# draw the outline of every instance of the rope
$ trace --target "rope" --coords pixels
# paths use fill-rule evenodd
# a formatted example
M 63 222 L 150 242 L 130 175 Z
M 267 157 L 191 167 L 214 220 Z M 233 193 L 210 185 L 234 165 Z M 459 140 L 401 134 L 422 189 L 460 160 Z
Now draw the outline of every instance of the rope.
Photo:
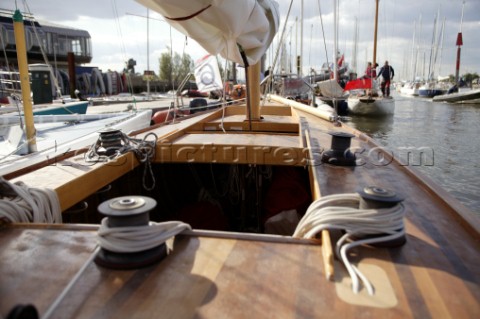
M 122 132 L 119 132 L 119 142 L 124 143 L 119 147 L 118 145 L 111 148 L 118 147 L 112 155 L 106 155 L 106 151 L 101 151 L 102 146 L 101 135 L 99 138 L 90 148 L 85 154 L 85 160 L 88 162 L 105 162 L 116 158 L 130 151 L 134 153 L 138 161 L 142 164 L 144 164 L 143 183 L 143 187 L 148 191 L 153 190 L 156 184 L 156 182 L 151 164 L 152 160 L 155 159 L 157 135 L 151 132 L 144 136 L 143 139 L 138 139 L 132 138 Z M 147 175 L 150 175 L 151 181 L 151 186 L 147 185 Z M 147 140 L 151 135 L 155 138 L 150 141 Z
M 227 73 L 229 72 L 224 72 L 223 82 L 223 86 L 221 102 L 222 108 L 222 115 L 221 119 L 220 128 L 222 129 L 223 133 L 226 133 L 224 126 L 225 112 L 227 103 L 226 102 L 226 90 L 225 85 L 227 82 Z M 229 53 L 228 48 L 227 41 L 228 40 L 224 39 L 227 57 Z M 229 60 L 225 59 L 224 70 L 227 70 L 228 66 L 228 61 Z M 236 67 L 235 65 L 234 63 L 234 67 Z M 232 70 L 233 74 L 234 70 Z
M 192 230 L 189 224 L 177 221 L 161 222 L 163 223 L 150 222 L 148 226 L 133 226 L 109 228 L 108 225 L 108 217 L 102 219 L 100 227 L 97 234 L 97 239 L 99 246 L 110 251 L 120 253 L 129 253 L 147 250 L 158 246 L 162 244 L 170 238 L 186 230 Z
M 48 189 L 33 188 L 29 187 L 22 182 L 11 183 L 0 176 L 0 220 L 5 220 L 8 222 L 20 222 L 24 223 L 28 222 L 41 223 L 62 223 L 62 216 L 59 200 L 55 191 Z
M 336 253 L 344 264 L 352 280 L 352 288 L 354 293 L 358 293 L 360 289 L 360 280 L 362 281 L 367 290 L 370 295 L 374 295 L 374 289 L 372 285 L 364 275 L 348 259 L 348 252 L 350 249 L 360 245 L 378 243 L 393 240 L 401 237 L 405 235 L 404 225 L 403 221 L 404 215 L 404 205 L 399 203 L 395 206 L 390 208 L 374 209 L 360 209 L 359 207 L 361 196 L 355 193 L 353 194 L 343 194 L 326 196 L 312 203 L 294 232 L 293 237 L 313 238 L 317 234 L 326 229 L 344 230 L 346 233 L 340 238 L 336 244 Z M 364 239 L 358 239 L 359 237 L 375 235 L 377 237 Z
M 45 319 L 50 318 L 59 305 L 81 277 L 87 268 L 97 255 L 101 247 L 113 252 L 122 253 L 129 253 L 143 251 L 156 247 L 162 244 L 172 237 L 186 230 L 191 230 L 190 225 L 178 221 L 174 221 L 159 223 L 151 222 L 146 226 L 137 226 L 108 228 L 108 216 L 102 220 L 97 236 L 98 245 L 88 259 L 56 299 L 49 307 L 42 318 Z

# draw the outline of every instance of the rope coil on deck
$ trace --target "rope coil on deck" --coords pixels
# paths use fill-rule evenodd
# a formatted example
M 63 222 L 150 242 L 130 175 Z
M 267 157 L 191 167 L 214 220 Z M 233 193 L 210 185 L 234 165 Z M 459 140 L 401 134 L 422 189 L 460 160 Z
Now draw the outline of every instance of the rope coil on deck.
M 43 318 L 49 318 L 82 275 L 92 261 L 103 267 L 126 270 L 131 269 L 136 269 L 152 265 L 162 260 L 167 254 L 166 241 L 186 230 L 191 230 L 190 225 L 179 221 L 174 221 L 158 223 L 149 221 L 149 212 L 156 207 L 156 200 L 143 196 L 124 196 L 108 200 L 99 205 L 98 210 L 101 214 L 105 215 L 97 232 L 97 240 L 98 244 L 89 258 L 47 310 Z
M 62 223 L 62 217 L 60 205 L 58 197 L 55 191 L 50 189 L 44 189 L 29 187 L 22 182 L 11 183 L 0 176 L 0 220 L 5 220 L 8 222 L 23 222 L 46 223 Z
M 336 254 L 341 260 L 345 266 L 352 280 L 352 289 L 356 294 L 360 291 L 360 279 L 370 295 L 374 295 L 374 289 L 372 285 L 356 266 L 351 263 L 348 258 L 348 251 L 356 246 L 380 243 L 394 240 L 405 236 L 404 221 L 404 206 L 400 202 L 389 208 L 366 209 L 362 207 L 361 203 L 362 197 L 356 193 L 346 194 L 330 195 L 319 199 L 312 203 L 298 225 L 292 237 L 313 238 L 324 230 L 342 230 L 346 232 L 336 243 Z
M 137 252 L 156 247 L 164 243 L 170 238 L 186 230 L 191 230 L 190 225 L 179 221 L 173 221 L 158 223 L 154 222 L 150 222 L 148 226 L 135 226 L 110 228 L 108 225 L 108 217 L 103 218 L 99 229 L 97 233 L 97 240 L 100 247 L 114 252 L 125 253 Z
M 107 130 L 100 133 L 98 140 L 95 142 L 85 154 L 85 160 L 88 162 L 106 162 L 115 159 L 128 152 L 133 152 L 140 163 L 145 165 L 144 167 L 143 180 L 143 186 L 145 190 L 149 191 L 153 190 L 156 184 L 155 177 L 152 170 L 151 163 L 155 157 L 156 151 L 156 143 L 158 136 L 154 133 L 148 133 L 141 139 L 136 139 L 129 136 L 119 130 Z M 147 186 L 147 174 L 150 176 L 151 184 Z M 150 136 L 154 138 L 152 140 L 148 140 Z

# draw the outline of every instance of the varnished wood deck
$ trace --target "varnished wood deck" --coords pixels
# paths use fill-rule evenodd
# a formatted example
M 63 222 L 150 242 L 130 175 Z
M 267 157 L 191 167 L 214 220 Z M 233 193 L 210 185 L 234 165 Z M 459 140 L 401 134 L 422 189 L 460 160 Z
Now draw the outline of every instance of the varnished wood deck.
M 326 281 L 323 273 L 321 247 L 317 245 L 284 243 L 260 240 L 213 238 L 195 234 L 177 237 L 173 245 L 173 252 L 159 264 L 134 271 L 116 271 L 103 269 L 92 262 L 54 313 L 53 318 L 266 318 L 359 318 L 475 318 L 479 312 L 478 251 L 454 251 L 446 246 L 439 237 L 409 235 L 407 246 L 396 249 L 361 248 L 357 250 L 360 265 L 376 287 L 377 297 L 368 297 L 363 290 L 358 296 L 351 293 L 347 273 L 337 264 L 335 282 Z M 0 295 L 0 314 L 4 317 L 16 304 L 34 304 L 42 315 L 89 257 L 95 247 L 94 230 L 76 230 L 74 225 L 63 229 L 8 228 L 0 231 L 1 284 Z M 410 221 L 406 226 L 411 232 L 417 229 Z
M 238 163 L 309 166 L 314 172 L 311 182 L 321 195 L 355 192 L 359 187 L 373 185 L 389 188 L 405 196 L 407 244 L 393 249 L 363 247 L 355 250 L 355 259 L 377 288 L 377 298 L 351 295 L 344 267 L 335 263 L 335 278 L 333 282 L 326 281 L 321 247 L 317 245 L 266 241 L 262 239 L 246 240 L 233 234 L 228 238 L 212 238 L 198 233 L 180 238 L 175 243 L 173 253 L 157 266 L 135 271 L 107 271 L 92 264 L 57 312 L 57 318 L 123 317 L 128 318 L 163 317 L 183 318 L 334 318 L 476 318 L 480 312 L 480 242 L 478 218 L 436 185 L 396 159 L 379 162 L 364 156 L 378 146 L 362 133 L 321 120 L 307 112 L 278 106 L 272 102 L 256 132 L 248 132 L 235 107 L 224 120 L 234 132 L 212 134 L 220 131 L 219 111 L 172 126 L 162 126 L 154 130 L 159 137 L 156 162 L 208 162 L 229 163 L 233 157 L 221 157 L 213 146 L 224 150 L 236 145 L 246 150 L 281 155 L 259 157 L 259 153 L 241 158 Z M 30 229 L 26 227 L 0 229 L 0 315 L 6 316 L 7 310 L 17 303 L 34 303 L 42 314 L 86 260 L 94 247 L 94 230 L 58 230 Z M 34 187 L 50 187 L 56 189 L 64 210 L 139 165 L 131 154 L 119 159 L 121 165 L 64 165 L 50 166 L 17 178 Z M 330 148 L 330 131 L 351 131 L 357 136 L 351 141 L 363 163 L 355 167 L 339 167 L 324 164 L 307 155 Z M 272 127 L 281 133 L 268 134 Z M 35 293 L 41 288 L 46 290 L 41 294 Z M 308 149 L 307 145 L 314 145 L 316 149 Z M 268 124 L 270 119 L 277 124 Z

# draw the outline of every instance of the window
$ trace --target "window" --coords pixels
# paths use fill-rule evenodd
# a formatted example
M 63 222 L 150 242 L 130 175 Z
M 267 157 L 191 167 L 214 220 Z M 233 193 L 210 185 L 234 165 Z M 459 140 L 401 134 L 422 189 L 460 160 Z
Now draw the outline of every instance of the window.
M 77 38 L 71 40 L 72 51 L 75 55 L 79 55 L 79 56 L 83 55 L 82 48 L 80 42 L 81 41 Z

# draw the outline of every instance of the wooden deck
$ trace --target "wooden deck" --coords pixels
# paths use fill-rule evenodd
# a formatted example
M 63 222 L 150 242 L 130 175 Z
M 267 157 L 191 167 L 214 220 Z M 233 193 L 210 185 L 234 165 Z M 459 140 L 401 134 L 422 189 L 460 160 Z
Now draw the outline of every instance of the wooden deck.
M 468 242 L 460 252 L 444 246 L 438 233 L 434 239 L 428 235 L 415 236 L 416 227 L 410 222 L 406 225 L 410 232 L 406 246 L 396 249 L 363 248 L 357 249 L 359 266 L 372 281 L 376 289 L 376 296 L 370 297 L 362 290 L 357 296 L 351 291 L 349 277 L 338 263 L 334 282 L 325 280 L 320 246 L 301 243 L 288 243 L 276 238 L 270 240 L 237 238 L 217 238 L 194 234 L 175 238 L 171 255 L 158 264 L 134 271 L 107 270 L 91 263 L 53 314 L 52 318 L 266 318 L 359 318 L 475 318 L 480 310 L 478 251 L 468 251 Z M 0 297 L 0 313 L 3 317 L 17 304 L 34 304 L 42 315 L 54 301 L 89 257 L 95 246 L 95 229 L 65 225 L 61 228 L 9 227 L 0 231 L 1 284 Z
M 232 163 L 233 155 L 221 157 L 229 147 L 238 146 L 253 154 L 240 157 L 236 163 L 306 167 L 310 169 L 312 192 L 322 196 L 341 193 L 352 193 L 364 186 L 373 185 L 392 189 L 405 197 L 407 243 L 399 248 L 384 248 L 362 247 L 354 249 L 352 259 L 375 285 L 376 295 L 370 298 L 363 289 L 357 296 L 351 292 L 349 279 L 343 266 L 335 261 L 333 281 L 327 281 L 322 248 L 319 244 L 283 237 L 197 231 L 175 239 L 172 253 L 158 265 L 134 271 L 111 271 L 91 264 L 54 314 L 54 318 L 136 318 L 155 317 L 178 318 L 409 318 L 476 318 L 480 312 L 480 224 L 477 217 L 452 197 L 399 158 L 392 158 L 368 137 L 343 125 L 337 126 L 300 109 L 284 107 L 272 102 L 265 110 L 264 121 L 255 124 L 257 131 L 246 131 L 244 120 L 233 107 L 222 122 L 231 130 L 222 134 L 219 119 L 222 110 L 174 125 L 161 126 L 153 130 L 158 136 L 156 165 L 167 163 Z M 5 316 L 15 304 L 32 303 L 43 313 L 86 261 L 94 249 L 96 227 L 69 225 L 42 227 L 19 225 L 0 229 L 0 316 Z M 35 172 L 15 178 L 33 187 L 50 187 L 56 189 L 64 210 L 138 166 L 133 156 L 126 154 L 113 163 L 85 167 L 81 164 L 48 166 Z M 321 163 L 316 156 L 331 145 L 330 131 L 344 131 L 356 134 L 352 144 L 360 164 L 355 167 L 342 167 Z M 336 240 L 339 234 L 331 233 L 332 241 Z M 73 163 L 79 158 L 71 158 L 68 162 Z

